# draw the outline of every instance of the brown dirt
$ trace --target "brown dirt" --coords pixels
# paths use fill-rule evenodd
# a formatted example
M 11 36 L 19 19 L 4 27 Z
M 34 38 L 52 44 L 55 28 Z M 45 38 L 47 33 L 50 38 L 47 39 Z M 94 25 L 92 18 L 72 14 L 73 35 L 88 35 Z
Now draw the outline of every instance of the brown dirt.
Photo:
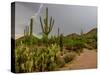
M 96 68 L 97 66 L 97 52 L 95 50 L 91 50 L 85 49 L 82 51 L 84 52 L 79 55 L 81 56 L 77 56 L 76 59 L 74 59 L 71 63 L 65 64 L 65 66 L 59 70 L 63 70 L 76 69 L 85 69 Z

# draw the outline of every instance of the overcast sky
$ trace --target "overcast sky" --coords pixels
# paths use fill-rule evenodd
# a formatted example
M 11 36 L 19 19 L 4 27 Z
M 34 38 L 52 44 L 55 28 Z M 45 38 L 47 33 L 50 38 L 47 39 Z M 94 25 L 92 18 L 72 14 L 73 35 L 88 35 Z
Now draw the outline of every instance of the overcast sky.
M 42 32 L 41 29 L 39 18 L 39 16 L 42 16 L 42 19 L 45 14 L 45 10 L 47 6 L 48 8 L 49 17 L 52 16 L 54 18 L 55 22 L 52 32 L 49 34 L 55 35 L 57 34 L 58 26 L 60 29 L 60 33 L 64 33 L 62 34 L 67 35 L 73 33 L 80 33 L 80 32 L 82 28 L 83 32 L 87 32 L 93 28 L 97 27 L 97 7 L 91 6 L 84 6 L 68 5 L 63 5 L 51 4 L 47 4 L 31 3 L 26 3 L 20 2 L 22 3 L 16 2 L 15 13 L 15 33 L 16 35 L 21 34 L 25 33 L 24 32 L 24 29 L 26 25 L 29 25 L 30 19 L 33 16 L 35 16 L 36 13 L 39 12 L 36 17 L 34 17 L 33 32 L 33 33 L 38 35 Z M 40 13 L 39 11 L 40 8 Z

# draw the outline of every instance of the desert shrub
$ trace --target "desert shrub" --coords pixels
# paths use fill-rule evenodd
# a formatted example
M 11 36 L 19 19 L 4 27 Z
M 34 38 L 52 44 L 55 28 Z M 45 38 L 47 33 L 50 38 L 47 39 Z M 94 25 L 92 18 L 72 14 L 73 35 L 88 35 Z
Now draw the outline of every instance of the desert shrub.
M 81 49 L 85 47 L 85 42 L 82 40 L 78 38 L 79 39 L 74 39 L 68 38 L 67 40 L 66 38 L 66 42 L 65 46 L 67 47 L 64 47 L 68 50 L 74 51 L 78 52 L 79 50 L 83 50 Z
M 65 64 L 64 56 L 58 55 L 60 56 L 57 56 L 56 60 L 58 67 L 63 67 Z
M 66 63 L 70 62 L 71 61 L 75 58 L 76 54 L 75 52 L 69 52 L 65 54 L 64 55 L 64 59 Z
M 55 36 L 51 36 L 48 40 L 49 44 L 55 44 L 59 45 L 59 38 Z
M 24 39 L 22 40 L 23 39 L 18 39 L 16 40 L 15 41 L 15 45 L 18 46 L 19 46 L 23 43 Z
M 73 47 L 75 47 L 79 48 L 79 49 L 84 47 L 84 43 L 82 41 L 78 40 L 74 40 L 73 43 Z
M 88 39 L 88 41 L 87 41 L 85 46 L 87 46 L 85 47 L 91 50 L 92 49 L 97 49 L 97 41 L 96 41 L 93 39 Z
M 85 35 L 83 36 L 85 37 L 87 41 L 86 42 L 86 48 L 91 49 L 89 50 L 93 49 L 97 49 L 97 30 L 93 30 L 95 31 L 92 31 Z
M 48 36 L 44 34 L 43 33 L 42 42 L 44 45 L 48 45 Z
M 33 44 L 31 45 L 37 45 L 38 43 L 38 41 L 39 39 L 35 37 L 31 37 L 33 38 L 29 41 Z
M 57 58 L 56 56 L 56 61 L 58 65 L 58 67 L 62 67 L 66 64 L 64 63 L 69 63 L 70 62 L 76 57 L 76 53 L 74 52 L 63 52 L 63 55 L 62 52 L 59 52 L 56 54 Z
M 97 47 L 97 35 L 95 35 L 97 34 L 93 35 L 90 37 L 86 39 L 88 39 L 87 44 L 91 46 L 92 48 L 96 49 Z

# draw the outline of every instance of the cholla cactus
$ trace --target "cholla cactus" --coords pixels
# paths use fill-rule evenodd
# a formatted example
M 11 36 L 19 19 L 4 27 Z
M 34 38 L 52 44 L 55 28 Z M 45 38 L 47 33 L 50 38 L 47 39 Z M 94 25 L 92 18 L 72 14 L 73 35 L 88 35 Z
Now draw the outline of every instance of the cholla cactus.
M 57 63 L 57 59 L 56 61 L 57 57 L 56 56 L 59 51 L 60 53 L 59 49 L 60 50 L 59 46 L 57 44 L 53 44 L 48 47 L 40 48 L 34 47 L 36 48 L 30 48 L 27 46 L 23 45 L 19 46 L 15 51 L 16 55 L 15 59 L 16 57 L 16 72 L 36 72 L 45 71 L 49 71 L 56 70 L 56 68 L 60 65 Z
M 15 65 L 16 71 L 17 72 L 32 72 L 33 71 L 32 67 L 33 69 L 33 63 L 32 52 L 30 52 L 29 48 L 27 46 L 23 45 L 19 46 L 15 51 L 16 56 L 15 59 L 16 57 L 15 63 L 16 67 Z

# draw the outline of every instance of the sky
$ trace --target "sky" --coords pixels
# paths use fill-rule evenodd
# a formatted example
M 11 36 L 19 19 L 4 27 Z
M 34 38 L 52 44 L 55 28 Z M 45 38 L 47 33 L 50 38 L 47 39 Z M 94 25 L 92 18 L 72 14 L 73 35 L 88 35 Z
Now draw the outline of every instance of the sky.
M 33 34 L 37 36 L 41 36 L 42 31 L 41 28 L 39 17 L 41 16 L 43 18 L 45 17 L 46 7 L 48 7 L 48 11 L 49 19 L 51 15 L 55 21 L 54 26 L 50 34 L 51 35 L 57 35 L 58 29 L 59 27 L 60 29 L 60 33 L 63 33 L 65 35 L 72 34 L 70 33 L 75 33 L 79 34 L 81 31 L 82 29 L 84 33 L 85 33 L 94 28 L 97 27 L 97 7 L 93 6 L 87 6 L 71 5 L 67 5 L 49 4 L 33 3 L 17 2 L 16 1 L 15 10 L 15 35 L 23 35 L 25 27 L 25 26 L 29 26 L 30 20 L 30 18 L 33 18 L 34 22 L 33 23 Z

